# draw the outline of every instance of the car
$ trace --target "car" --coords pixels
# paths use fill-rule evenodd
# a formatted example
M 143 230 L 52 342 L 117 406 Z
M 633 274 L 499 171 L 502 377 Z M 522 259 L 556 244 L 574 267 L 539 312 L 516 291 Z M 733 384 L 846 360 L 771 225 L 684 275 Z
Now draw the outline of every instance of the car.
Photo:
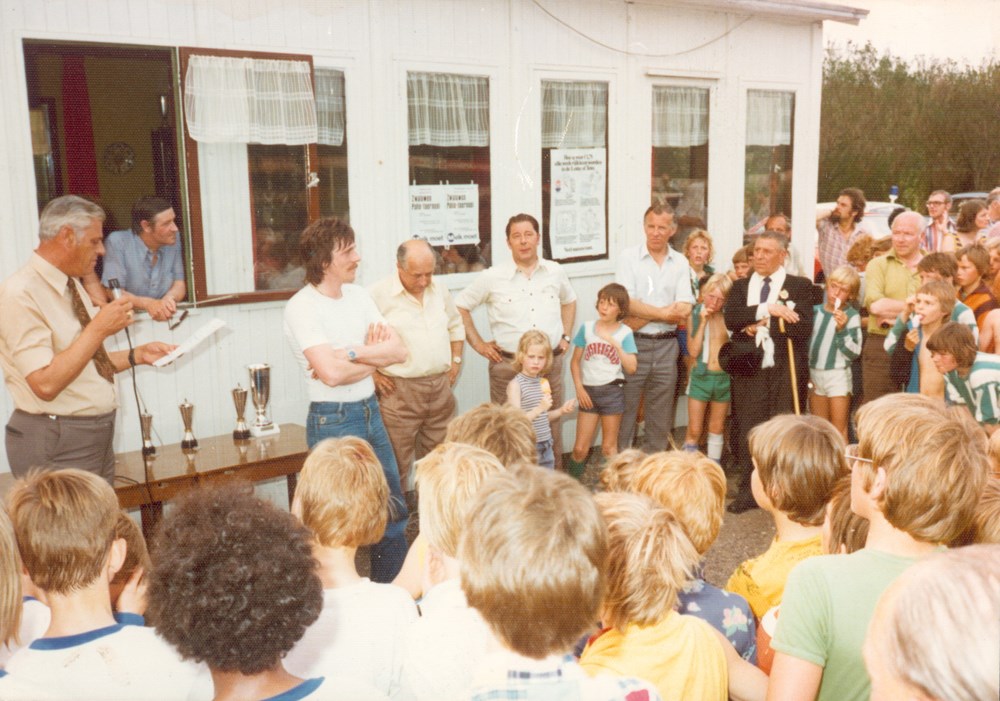
M 952 194 L 952 201 L 950 210 L 950 214 L 953 216 L 957 215 L 959 207 L 966 201 L 974 199 L 986 200 L 989 194 L 988 192 L 963 192 L 961 193 Z

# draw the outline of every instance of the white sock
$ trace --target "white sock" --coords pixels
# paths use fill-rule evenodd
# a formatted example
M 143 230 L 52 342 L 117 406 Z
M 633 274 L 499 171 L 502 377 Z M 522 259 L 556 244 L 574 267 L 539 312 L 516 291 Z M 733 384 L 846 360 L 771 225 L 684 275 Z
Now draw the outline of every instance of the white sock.
M 709 433 L 707 441 L 707 453 L 708 457 L 716 461 L 720 460 L 722 456 L 724 441 L 723 434 L 715 434 Z

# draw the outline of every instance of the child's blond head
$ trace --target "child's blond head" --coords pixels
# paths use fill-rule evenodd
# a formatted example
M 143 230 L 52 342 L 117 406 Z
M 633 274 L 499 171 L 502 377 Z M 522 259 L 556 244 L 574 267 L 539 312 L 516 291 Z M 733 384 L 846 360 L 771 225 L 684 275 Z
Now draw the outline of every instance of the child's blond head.
M 841 435 L 828 421 L 815 416 L 786 414 L 775 417 L 751 429 L 749 436 L 749 450 L 763 489 L 774 508 L 786 514 L 792 521 L 809 526 L 819 526 L 823 523 L 826 505 L 830 498 L 836 481 L 849 471 L 845 456 L 845 444 Z
M 325 547 L 360 547 L 378 542 L 383 536 L 388 519 L 390 492 L 382 467 L 370 445 L 358 437 L 327 438 L 317 444 L 307 458 L 300 473 L 292 510 L 313 533 L 318 544 Z
M 512 366 L 516 372 L 521 372 L 523 369 L 525 356 L 529 353 L 529 349 L 535 347 L 539 347 L 543 348 L 546 359 L 546 363 L 540 374 L 543 376 L 547 374 L 552 367 L 553 359 L 552 348 L 548 336 L 540 331 L 532 329 L 526 332 L 520 338 L 514 360 Z
M 478 610 L 499 640 L 514 652 L 536 659 L 571 649 L 580 636 L 596 621 L 605 588 L 605 566 L 607 555 L 607 536 L 605 526 L 592 496 L 580 483 L 564 474 L 531 465 L 518 470 L 494 474 L 484 483 L 464 527 L 458 551 L 461 568 L 461 580 L 469 605 Z
M 607 590 L 602 611 L 602 622 L 623 632 L 629 624 L 644 626 L 658 623 L 676 607 L 678 592 L 693 576 L 700 558 L 681 525 L 669 510 L 642 494 L 607 492 L 595 496 L 608 530 Z
M 459 539 L 468 513 L 472 506 L 483 482 L 490 476 L 506 469 L 494 455 L 483 449 L 460 443 L 442 443 L 416 464 L 416 479 L 419 490 L 419 513 L 420 531 L 431 545 L 450 557 L 456 557 Z
M 91 585 L 102 574 L 116 535 L 115 527 L 120 511 L 115 491 L 104 479 L 76 468 L 44 472 L 34 472 L 16 482 L 8 494 L 8 509 L 24 566 L 34 584 L 50 593 L 65 594 Z
M 445 441 L 463 443 L 482 448 L 496 456 L 502 464 L 508 467 L 534 463 L 537 455 L 534 430 L 524 411 L 507 404 L 496 404 L 487 402 L 476 407 L 452 420 L 448 425 Z
M 646 457 L 646 453 L 636 448 L 629 448 L 607 459 L 599 477 L 599 483 L 603 491 L 627 491 L 631 490 L 632 476 L 640 464 Z
M 725 475 L 719 465 L 699 452 L 691 452 L 674 450 L 652 454 L 641 463 L 632 475 L 631 490 L 650 497 L 657 503 L 666 508 L 676 517 L 699 554 L 704 554 L 716 539 L 723 520 L 727 484 Z
M 948 411 L 941 401 L 917 394 L 888 394 L 862 406 L 857 415 L 859 456 L 872 462 L 856 461 L 852 467 L 854 477 L 867 493 L 871 490 L 880 472 L 884 473 L 882 490 L 877 499 L 878 508 L 891 525 L 920 541 L 932 543 L 947 543 L 959 536 L 973 514 L 989 470 L 985 436 L 978 425 L 955 412 Z
M 860 276 L 855 268 L 850 265 L 843 265 L 838 267 L 832 272 L 828 278 L 828 287 L 830 282 L 835 283 L 847 289 L 848 293 L 847 301 L 849 302 L 857 298 L 860 286 Z

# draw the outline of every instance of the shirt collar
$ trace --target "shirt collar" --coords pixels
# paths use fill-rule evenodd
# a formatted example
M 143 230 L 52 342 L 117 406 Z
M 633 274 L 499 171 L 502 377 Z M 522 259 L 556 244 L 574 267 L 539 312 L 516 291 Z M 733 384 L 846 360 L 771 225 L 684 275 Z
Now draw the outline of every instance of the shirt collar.
M 677 256 L 682 256 L 682 254 L 671 247 L 668 242 L 665 260 L 669 261 L 676 260 Z M 655 261 L 651 253 L 649 252 L 647 244 L 643 243 L 640 248 L 640 259 L 647 258 Z
M 30 263 L 33 269 L 58 293 L 62 294 L 66 291 L 69 278 L 70 277 L 36 252 L 32 256 Z
M 551 262 L 543 258 L 539 257 L 538 262 L 534 271 L 532 277 L 540 271 L 544 271 L 548 272 Z M 508 278 L 513 279 L 520 272 L 522 272 L 520 268 L 512 261 L 510 264 Z

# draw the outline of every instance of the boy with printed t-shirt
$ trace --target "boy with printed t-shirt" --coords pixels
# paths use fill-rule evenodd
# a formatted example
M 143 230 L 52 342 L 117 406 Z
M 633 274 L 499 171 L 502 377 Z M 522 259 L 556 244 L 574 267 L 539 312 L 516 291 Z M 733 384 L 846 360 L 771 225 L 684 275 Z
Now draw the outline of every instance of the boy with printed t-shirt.
M 985 442 L 974 423 L 947 409 L 940 401 L 916 394 L 891 394 L 864 405 L 857 414 L 859 445 L 851 447 L 851 509 L 870 523 L 865 548 L 853 553 L 810 558 L 795 568 L 789 577 L 772 646 L 776 650 L 767 699 L 787 701 L 868 701 L 871 686 L 862 659 L 862 644 L 881 593 L 908 567 L 959 535 L 972 517 L 989 470 Z
M 109 583 L 125 561 L 126 542 L 115 535 L 120 509 L 112 486 L 94 474 L 74 469 L 57 471 L 34 473 L 16 483 L 8 495 L 7 505 L 24 565 L 33 582 L 44 591 L 51 611 L 51 622 L 44 635 L 13 655 L 6 667 L 11 676 L 36 685 L 48 697 L 134 701 L 138 699 L 167 699 L 190 698 L 201 671 L 197 665 L 182 661 L 176 650 L 159 637 L 152 628 L 117 623 L 112 612 Z

